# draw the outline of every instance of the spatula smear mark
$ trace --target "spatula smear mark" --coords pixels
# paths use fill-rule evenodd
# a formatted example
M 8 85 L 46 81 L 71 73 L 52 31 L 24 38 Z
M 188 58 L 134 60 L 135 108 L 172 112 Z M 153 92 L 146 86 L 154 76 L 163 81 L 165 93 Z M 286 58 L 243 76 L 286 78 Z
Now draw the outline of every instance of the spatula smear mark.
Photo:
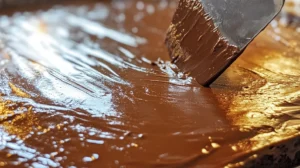
M 241 52 L 237 46 L 232 45 L 223 37 L 218 29 L 214 24 L 212 20 L 204 10 L 204 8 L 198 0 L 181 0 L 173 18 L 172 23 L 168 30 L 166 41 L 169 53 L 174 63 L 178 66 L 181 71 L 194 77 L 195 77 L 199 84 L 205 86 L 209 86 L 231 63 L 238 57 Z

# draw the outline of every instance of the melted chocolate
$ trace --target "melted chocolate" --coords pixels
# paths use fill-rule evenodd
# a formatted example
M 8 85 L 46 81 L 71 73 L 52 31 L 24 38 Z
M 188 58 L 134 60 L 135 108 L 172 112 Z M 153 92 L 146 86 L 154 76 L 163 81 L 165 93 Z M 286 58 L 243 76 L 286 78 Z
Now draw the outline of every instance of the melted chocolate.
M 19 12 L 15 11 L 12 15 L 0 15 L 0 165 L 6 167 L 123 167 L 233 167 L 245 165 L 268 154 L 280 157 L 282 153 L 281 149 L 270 147 L 285 144 L 293 145 L 292 150 L 283 149 L 290 159 L 295 159 L 299 150 L 299 143 L 293 143 L 299 135 L 299 103 L 300 75 L 298 51 L 294 42 L 298 42 L 299 34 L 293 29 L 282 27 L 275 22 L 252 43 L 242 57 L 231 66 L 211 88 L 204 88 L 191 78 L 178 71 L 177 67 L 169 62 L 168 52 L 164 45 L 165 34 L 177 5 L 174 0 L 150 1 L 144 2 L 133 0 L 121 0 L 92 3 L 68 4 L 35 11 Z
M 238 55 L 239 51 L 238 47 L 232 45 L 223 37 L 218 29 L 214 24 L 212 20 L 205 11 L 199 0 L 181 0 L 175 13 L 170 27 L 169 28 L 166 42 L 171 57 L 180 70 L 189 75 L 195 77 L 199 84 L 206 86 L 210 85 L 231 63 Z

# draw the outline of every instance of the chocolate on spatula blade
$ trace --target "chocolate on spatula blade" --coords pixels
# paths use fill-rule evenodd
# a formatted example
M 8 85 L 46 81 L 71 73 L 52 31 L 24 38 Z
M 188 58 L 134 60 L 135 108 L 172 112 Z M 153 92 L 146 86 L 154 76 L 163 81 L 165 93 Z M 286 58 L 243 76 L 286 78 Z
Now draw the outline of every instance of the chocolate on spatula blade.
M 179 4 L 167 33 L 166 44 L 173 62 L 178 66 L 181 71 L 193 77 L 195 77 L 199 84 L 204 86 L 208 86 L 218 78 L 242 53 L 250 42 L 269 24 L 280 11 L 284 3 L 284 0 L 229 0 L 225 1 L 219 0 L 180 0 Z

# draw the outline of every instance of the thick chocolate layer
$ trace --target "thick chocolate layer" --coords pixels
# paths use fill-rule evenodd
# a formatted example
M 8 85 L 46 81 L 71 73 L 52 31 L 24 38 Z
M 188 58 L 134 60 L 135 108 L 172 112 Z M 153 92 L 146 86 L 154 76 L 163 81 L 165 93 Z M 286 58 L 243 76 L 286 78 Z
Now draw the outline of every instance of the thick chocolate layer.
M 169 27 L 166 42 L 171 58 L 181 71 L 195 78 L 201 85 L 208 86 L 227 68 L 238 55 L 239 51 L 238 47 L 230 44 L 222 35 L 218 29 L 214 24 L 213 21 L 205 11 L 199 0 L 180 0 L 178 7 L 174 15 L 171 26 Z
M 164 42 L 165 34 L 178 3 L 172 0 L 151 1 L 143 2 L 135 0 L 116 0 L 97 3 L 68 4 L 38 11 L 18 12 L 8 16 L 0 15 L 0 165 L 6 167 L 37 167 L 42 165 L 52 167 L 193 167 L 207 167 L 242 166 L 270 155 L 277 161 L 284 152 L 290 160 L 295 160 L 299 146 L 296 140 L 299 135 L 299 104 L 300 74 L 297 44 L 300 35 L 293 29 L 283 27 L 274 23 L 253 42 L 237 62 L 231 66 L 211 88 L 203 88 L 197 82 L 180 72 L 170 61 Z M 288 148 L 275 148 L 285 143 Z M 291 165 L 298 164 L 291 161 Z

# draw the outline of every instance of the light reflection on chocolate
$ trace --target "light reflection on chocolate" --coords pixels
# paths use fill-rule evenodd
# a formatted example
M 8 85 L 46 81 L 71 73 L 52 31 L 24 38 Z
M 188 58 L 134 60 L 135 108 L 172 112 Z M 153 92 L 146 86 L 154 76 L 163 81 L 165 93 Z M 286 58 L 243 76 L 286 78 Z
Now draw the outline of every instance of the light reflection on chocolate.
M 207 166 L 214 167 L 229 166 L 243 166 L 252 159 L 257 159 L 267 153 L 270 146 L 277 144 L 285 144 L 299 137 L 299 67 L 298 49 L 295 44 L 299 36 L 293 29 L 280 26 L 275 22 L 253 42 L 245 52 L 211 88 L 203 88 L 192 79 L 181 74 L 174 65 L 170 64 L 164 41 L 165 34 L 177 5 L 175 1 L 158 1 L 144 2 L 132 0 L 124 1 L 119 0 L 96 3 L 60 6 L 38 11 L 32 11 L 0 17 L 0 138 L 0 165 L 10 167 L 14 165 L 37 167 L 43 165 L 53 167 L 66 167 L 70 166 L 83 167 L 152 167 L 156 166 L 167 167 Z M 293 158 L 299 150 L 299 146 L 294 146 L 288 157 Z

